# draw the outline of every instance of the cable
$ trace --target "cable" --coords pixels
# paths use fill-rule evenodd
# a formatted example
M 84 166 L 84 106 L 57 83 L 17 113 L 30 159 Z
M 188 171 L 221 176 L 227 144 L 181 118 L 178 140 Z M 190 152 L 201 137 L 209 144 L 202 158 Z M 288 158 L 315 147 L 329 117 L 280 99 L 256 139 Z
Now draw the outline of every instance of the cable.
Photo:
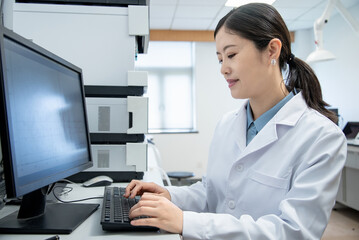
M 68 182 L 68 183 L 80 186 L 82 184 L 80 183 L 76 183 L 67 179 L 63 179 L 57 182 Z
M 103 196 L 95 197 L 91 197 L 82 199 L 67 201 L 62 200 L 55 194 L 55 190 L 58 188 L 61 188 L 62 190 L 67 189 L 67 191 L 65 192 L 63 192 L 59 195 L 65 195 L 72 191 L 74 189 L 71 187 L 67 187 L 57 186 L 55 187 L 54 187 L 52 192 L 53 192 L 54 197 L 60 202 L 65 203 L 72 203 L 84 201 L 88 200 L 99 199 L 103 199 Z
M 152 166 L 150 167 L 155 168 L 159 170 L 161 174 L 161 178 L 162 177 L 166 180 L 167 186 L 172 186 L 171 182 L 167 174 L 164 170 L 164 169 L 160 167 L 162 163 L 162 161 L 160 153 L 157 147 L 153 141 L 152 139 L 148 138 L 147 140 L 149 144 L 147 145 L 150 147 L 154 150 L 154 153 L 156 161 L 157 166 Z

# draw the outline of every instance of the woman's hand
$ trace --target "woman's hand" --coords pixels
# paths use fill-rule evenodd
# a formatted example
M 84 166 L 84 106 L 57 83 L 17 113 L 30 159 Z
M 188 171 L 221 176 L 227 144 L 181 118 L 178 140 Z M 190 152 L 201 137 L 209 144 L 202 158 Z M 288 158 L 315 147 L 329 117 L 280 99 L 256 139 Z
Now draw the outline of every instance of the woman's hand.
M 129 215 L 131 219 L 141 216 L 149 216 L 149 218 L 142 218 L 130 221 L 133 226 L 150 226 L 157 227 L 166 231 L 174 233 L 182 234 L 183 224 L 183 212 L 167 198 L 158 194 L 148 193 L 144 193 L 141 198 L 141 199 L 136 205 L 131 208 Z
M 167 189 L 158 185 L 154 183 L 150 183 L 137 180 L 132 180 L 128 185 L 126 188 L 126 193 L 125 191 L 124 197 L 129 198 L 127 197 L 133 198 L 138 195 L 142 195 L 146 192 L 153 193 L 157 194 L 166 198 L 169 200 L 171 200 L 170 194 Z

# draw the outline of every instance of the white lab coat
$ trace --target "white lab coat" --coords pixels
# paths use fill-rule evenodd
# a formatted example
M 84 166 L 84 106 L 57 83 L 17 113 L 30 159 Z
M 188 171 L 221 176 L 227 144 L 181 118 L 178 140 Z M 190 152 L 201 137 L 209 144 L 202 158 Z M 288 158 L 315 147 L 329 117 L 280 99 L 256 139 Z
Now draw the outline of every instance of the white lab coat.
M 206 176 L 203 180 L 189 187 L 169 187 L 172 201 L 183 210 L 183 239 L 220 239 L 283 240 L 320 239 L 326 227 L 339 185 L 340 175 L 346 159 L 346 139 L 341 130 L 332 122 L 307 106 L 300 92 L 284 105 L 250 143 L 246 147 L 246 103 L 238 110 L 225 115 L 216 128 L 210 150 Z

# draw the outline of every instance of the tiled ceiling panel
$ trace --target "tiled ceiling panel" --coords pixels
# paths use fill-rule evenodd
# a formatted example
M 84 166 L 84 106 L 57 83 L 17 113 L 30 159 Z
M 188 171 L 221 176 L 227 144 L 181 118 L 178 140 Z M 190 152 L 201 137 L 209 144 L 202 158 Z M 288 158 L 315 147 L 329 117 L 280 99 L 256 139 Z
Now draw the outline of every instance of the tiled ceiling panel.
M 150 28 L 153 29 L 178 30 L 213 30 L 220 19 L 232 9 L 225 6 L 226 0 L 150 0 Z M 321 16 L 327 4 L 328 0 L 277 0 L 272 6 L 276 7 L 286 22 L 290 30 L 293 31 L 299 29 L 311 28 L 315 20 Z M 359 0 L 340 0 L 346 8 L 359 4 Z M 337 10 L 333 10 L 332 16 L 337 14 Z

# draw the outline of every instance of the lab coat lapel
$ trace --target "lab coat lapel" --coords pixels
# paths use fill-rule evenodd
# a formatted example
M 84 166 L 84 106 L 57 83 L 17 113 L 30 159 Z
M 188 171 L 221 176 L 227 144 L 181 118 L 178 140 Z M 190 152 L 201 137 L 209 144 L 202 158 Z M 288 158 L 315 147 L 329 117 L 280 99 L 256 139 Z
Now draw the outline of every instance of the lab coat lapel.
M 246 112 L 247 100 L 241 107 L 236 114 L 237 120 L 234 127 L 234 133 L 236 133 L 236 140 L 235 138 L 236 143 L 240 150 L 240 152 L 243 152 L 246 147 L 246 139 L 247 121 Z
M 282 107 L 278 112 L 263 128 L 253 140 L 249 143 L 247 147 L 244 148 L 242 152 L 241 157 L 242 158 L 256 151 L 260 150 L 266 146 L 278 140 L 277 129 L 278 125 L 294 126 L 304 112 L 307 106 L 303 97 L 301 93 L 299 93 L 291 99 L 287 104 Z M 246 123 L 246 116 L 242 116 L 245 120 Z M 246 141 L 246 135 L 243 140 Z M 244 141 L 244 145 L 246 144 Z
M 277 124 L 272 118 L 272 120 L 268 122 L 264 128 L 259 132 L 257 136 L 253 138 L 253 139 L 244 150 L 242 154 L 242 157 L 246 157 L 245 156 L 261 149 L 270 144 L 278 139 L 277 133 L 276 130 L 276 124 Z

